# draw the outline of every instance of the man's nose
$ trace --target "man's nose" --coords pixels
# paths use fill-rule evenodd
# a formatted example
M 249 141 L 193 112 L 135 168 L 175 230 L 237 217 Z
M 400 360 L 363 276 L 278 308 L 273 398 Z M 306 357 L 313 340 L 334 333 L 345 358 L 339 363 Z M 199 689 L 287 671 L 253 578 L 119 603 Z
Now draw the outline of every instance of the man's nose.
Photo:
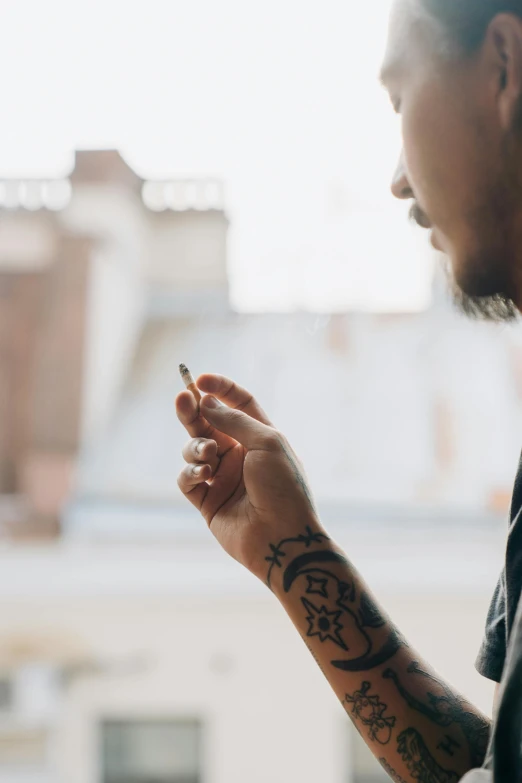
M 401 200 L 410 199 L 414 197 L 413 191 L 407 177 L 403 154 L 402 151 L 395 171 L 392 180 L 391 187 L 391 191 L 394 197 Z

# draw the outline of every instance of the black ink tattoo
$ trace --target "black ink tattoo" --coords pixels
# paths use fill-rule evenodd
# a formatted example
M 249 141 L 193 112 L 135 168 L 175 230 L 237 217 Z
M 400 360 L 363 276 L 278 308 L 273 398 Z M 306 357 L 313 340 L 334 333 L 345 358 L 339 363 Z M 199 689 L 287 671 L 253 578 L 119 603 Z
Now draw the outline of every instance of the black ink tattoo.
M 386 704 L 381 702 L 378 695 L 371 695 L 368 693 L 371 687 L 370 683 L 366 681 L 361 684 L 361 689 L 351 694 L 346 694 L 343 704 L 347 705 L 351 705 L 351 711 L 354 721 L 358 718 L 364 725 L 369 727 L 368 737 L 372 740 L 384 745 L 390 741 L 392 730 L 396 721 L 396 717 L 387 717 L 383 714 L 387 708 Z
M 454 752 L 453 748 L 461 748 L 461 745 L 449 735 L 445 735 L 444 741 L 443 739 L 436 748 L 442 750 L 448 754 L 448 755 L 453 756 Z
M 295 537 L 284 539 L 276 545 L 271 544 L 269 545 L 272 555 L 266 557 L 265 559 L 270 565 L 267 576 L 266 584 L 270 589 L 271 583 L 271 576 L 274 567 L 282 568 L 282 564 L 281 560 L 287 553 L 282 549 L 285 545 L 294 543 L 298 544 L 302 544 L 308 549 L 312 543 L 320 543 L 329 540 L 327 535 L 313 531 L 309 525 L 305 529 L 305 533 Z
M 337 599 L 334 606 L 343 612 L 338 619 L 344 628 L 351 624 L 354 632 L 347 649 L 352 653 L 348 659 L 330 661 L 333 666 L 344 671 L 367 671 L 386 662 L 395 654 L 401 645 L 402 641 L 396 632 L 392 631 L 379 650 L 374 651 L 371 637 L 366 630 L 381 626 L 380 615 L 377 610 L 369 611 L 370 599 L 361 597 L 360 602 L 364 607 L 364 611 L 348 604 L 346 597 L 356 593 L 332 571 L 327 570 L 328 564 L 341 564 L 350 569 L 350 563 L 342 554 L 329 550 L 321 550 L 313 552 L 308 552 L 296 557 L 286 568 L 283 578 L 283 587 L 287 594 L 298 577 L 312 572 L 329 578 L 337 588 Z M 342 598 L 340 594 L 339 585 L 342 585 Z
M 386 622 L 375 605 L 365 594 L 362 594 L 360 600 L 359 612 L 362 625 L 365 627 L 376 628 L 382 627 Z
M 265 558 L 266 561 L 278 567 L 282 567 L 281 558 L 286 557 L 286 553 L 282 551 L 279 547 L 269 544 L 270 548 L 272 552 L 272 555 Z
M 307 635 L 308 637 L 319 636 L 321 643 L 329 639 L 344 650 L 348 650 L 348 648 L 340 635 L 340 631 L 344 629 L 338 618 L 343 614 L 340 610 L 329 612 L 325 606 L 318 608 L 305 598 L 300 598 L 308 614 L 306 618 L 309 624 Z
M 328 595 L 326 587 L 327 585 L 327 579 L 317 579 L 309 575 L 307 576 L 308 586 L 306 592 L 308 594 L 317 594 L 324 598 L 328 598 Z
M 391 779 L 396 783 L 407 783 L 388 763 L 385 758 L 380 758 L 379 761 L 384 770 L 385 770 Z
M 408 728 L 401 733 L 397 738 L 398 746 L 398 751 L 409 770 L 413 778 L 420 783 L 458 783 L 461 776 L 453 771 L 443 769 L 435 760 L 431 755 L 422 737 L 416 729 L 412 728 Z
M 306 533 L 299 535 L 296 539 L 296 541 L 303 544 L 305 548 L 309 548 L 312 543 L 322 543 L 323 539 L 329 540 L 325 534 L 314 532 L 308 525 L 306 528 Z
M 341 553 L 327 549 L 312 549 L 297 556 L 284 569 L 283 560 L 287 557 L 289 544 L 298 544 L 309 550 L 312 544 L 320 544 L 329 539 L 325 534 L 316 532 L 308 525 L 303 534 L 270 545 L 271 554 L 265 558 L 269 565 L 266 584 L 270 588 L 274 568 L 283 570 L 283 590 L 288 593 L 298 578 L 304 576 L 307 580 L 306 594 L 317 594 L 331 602 L 329 606 L 318 606 L 304 598 L 300 598 L 307 612 L 306 618 L 309 624 L 307 636 L 318 636 L 322 642 L 331 641 L 350 655 L 345 658 L 331 661 L 331 665 L 341 670 L 350 672 L 367 671 L 387 662 L 405 642 L 393 628 L 376 649 L 370 631 L 385 626 L 385 621 L 371 597 L 363 593 L 358 595 L 354 582 L 341 579 L 331 567 L 339 564 L 351 570 L 351 564 Z
M 439 686 L 443 691 L 443 695 L 437 696 L 431 692 L 427 693 L 428 703 L 423 702 L 407 690 L 394 670 L 386 668 L 382 677 L 393 680 L 399 692 L 409 706 L 422 714 L 436 724 L 442 727 L 448 727 L 454 724 L 459 725 L 469 745 L 470 759 L 473 767 L 480 767 L 484 760 L 487 749 L 490 728 L 489 723 L 486 719 L 470 710 L 463 699 L 457 694 L 453 693 L 448 686 L 429 673 L 422 670 L 417 662 L 412 662 L 406 671 L 410 674 L 418 674 Z
M 353 603 L 356 599 L 356 591 L 355 584 L 341 581 L 338 583 L 339 599 L 341 601 L 348 600 Z
M 368 671 L 389 661 L 405 643 L 396 631 L 392 629 L 387 639 L 377 652 L 373 653 L 368 653 L 350 660 L 340 660 L 330 661 L 333 666 L 343 671 L 356 672 Z M 373 645 L 370 641 L 370 650 Z

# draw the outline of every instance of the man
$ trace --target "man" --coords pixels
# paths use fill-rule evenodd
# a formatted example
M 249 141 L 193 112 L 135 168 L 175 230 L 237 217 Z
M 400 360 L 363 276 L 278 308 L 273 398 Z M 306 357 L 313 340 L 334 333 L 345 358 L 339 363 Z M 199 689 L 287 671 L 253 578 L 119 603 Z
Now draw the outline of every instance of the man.
M 222 376 L 202 375 L 197 384 L 206 395 L 199 411 L 190 392 L 179 394 L 177 414 L 192 438 L 182 453 L 188 464 L 179 477 L 179 487 L 200 511 L 223 548 L 268 585 L 281 602 L 364 739 L 393 780 L 424 783 L 454 783 L 467 774 L 466 780 L 522 781 L 521 745 L 522 703 L 522 618 L 516 616 L 522 581 L 522 470 L 515 485 L 506 564 L 490 609 L 485 639 L 477 664 L 483 675 L 502 683 L 495 726 L 430 668 L 383 612 L 350 561 L 323 529 L 303 469 L 287 441 L 248 392 Z M 397 0 L 392 15 L 382 77 L 396 111 L 402 115 L 403 152 L 391 189 L 397 198 L 413 200 L 412 217 L 431 231 L 432 241 L 449 258 L 456 301 L 469 315 L 497 320 L 514 318 L 522 308 L 522 0 Z

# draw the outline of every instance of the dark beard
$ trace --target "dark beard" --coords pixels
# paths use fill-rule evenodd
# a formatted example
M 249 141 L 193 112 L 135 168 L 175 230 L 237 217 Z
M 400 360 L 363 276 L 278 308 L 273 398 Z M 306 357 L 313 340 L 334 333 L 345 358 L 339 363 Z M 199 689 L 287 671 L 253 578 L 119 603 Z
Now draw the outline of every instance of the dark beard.
M 451 297 L 458 311 L 473 320 L 495 322 L 512 322 L 519 318 L 520 312 L 512 298 L 502 293 L 478 295 L 466 293 L 456 282 L 453 276 L 449 259 L 444 258 L 443 267 L 446 276 Z
M 466 293 L 457 283 L 451 270 L 451 265 L 448 258 L 444 257 L 443 267 L 452 299 L 458 311 L 470 319 L 494 322 L 507 322 L 516 320 L 521 314 L 510 296 L 498 292 L 499 280 L 494 286 L 488 276 L 475 273 L 473 281 L 469 281 L 476 293 Z M 417 203 L 413 202 L 409 211 L 410 220 L 422 228 L 429 228 L 429 222 Z M 487 292 L 491 290 L 495 290 L 494 295 Z
M 522 181 L 518 164 L 522 150 L 519 142 L 522 137 L 522 103 L 521 99 L 512 131 L 503 141 L 501 159 L 496 175 L 488 172 L 477 191 L 487 195 L 470 205 L 466 218 L 476 240 L 475 257 L 467 259 L 467 264 L 461 266 L 459 272 L 452 274 L 449 259 L 445 265 L 446 276 L 449 280 L 453 300 L 458 310 L 470 319 L 494 322 L 512 322 L 518 320 L 521 312 L 516 303 L 520 304 L 519 281 L 519 263 L 520 233 L 518 227 L 520 208 L 522 201 Z M 482 136 L 480 126 L 477 126 L 478 138 Z M 483 155 L 488 156 L 486 147 Z
M 517 320 L 520 314 L 516 306 L 512 300 L 499 294 L 493 296 L 477 297 L 467 295 L 457 288 L 453 295 L 453 300 L 458 310 L 469 318 L 476 320 L 495 322 L 509 322 Z
M 513 248 L 518 248 L 519 244 L 516 218 L 522 196 L 522 187 L 517 162 L 520 157 L 519 132 L 522 127 L 522 100 L 518 108 L 518 114 L 512 134 L 508 135 L 503 142 L 502 167 L 495 180 L 490 180 L 487 190 L 488 197 L 480 204 L 475 204 L 473 211 L 468 214 L 469 224 L 473 226 L 475 237 L 480 238 L 480 251 L 472 264 L 468 262 L 467 279 L 453 280 L 453 298 L 458 310 L 471 319 L 494 322 L 513 322 L 519 318 L 520 311 L 515 302 L 520 300 L 517 282 L 518 272 L 518 257 L 513 255 Z

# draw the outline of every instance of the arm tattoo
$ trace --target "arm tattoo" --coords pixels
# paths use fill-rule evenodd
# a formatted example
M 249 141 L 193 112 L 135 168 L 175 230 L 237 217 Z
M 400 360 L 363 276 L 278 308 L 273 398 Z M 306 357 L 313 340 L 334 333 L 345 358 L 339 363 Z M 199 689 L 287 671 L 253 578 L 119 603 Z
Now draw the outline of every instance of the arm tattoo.
M 344 650 L 348 652 L 348 647 L 340 636 L 343 626 L 339 621 L 342 611 L 328 611 L 327 607 L 323 605 L 320 609 L 302 596 L 301 601 L 308 613 L 306 619 L 309 623 L 309 627 L 307 633 L 307 637 L 318 636 L 321 642 L 323 642 L 329 639 Z
M 315 532 L 308 525 L 303 534 L 270 545 L 271 554 L 265 558 L 269 565 L 266 583 L 270 589 L 274 569 L 282 569 L 283 590 L 288 594 L 298 580 L 305 581 L 301 602 L 305 611 L 304 618 L 308 623 L 307 637 L 317 637 L 322 643 L 331 643 L 344 652 L 345 656 L 331 661 L 332 666 L 344 671 L 356 672 L 370 670 L 388 661 L 405 642 L 393 628 L 379 644 L 375 643 L 373 631 L 384 627 L 386 623 L 371 597 L 357 590 L 354 581 L 343 580 L 335 573 L 334 566 L 341 565 L 349 570 L 353 567 L 341 553 L 332 550 L 311 548 L 313 544 L 320 544 L 329 538 L 324 534 Z M 285 565 L 284 560 L 288 555 L 289 544 L 301 546 L 309 551 L 299 554 Z
M 444 727 L 459 725 L 469 745 L 470 758 L 473 766 L 478 767 L 482 765 L 486 754 L 490 727 L 488 721 L 468 708 L 465 701 L 457 694 L 453 693 L 449 687 L 432 675 L 422 670 L 417 662 L 412 662 L 407 669 L 408 674 L 417 674 L 438 685 L 444 693 L 438 696 L 430 692 L 427 693 L 427 703 L 420 700 L 408 691 L 395 671 L 389 668 L 383 672 L 383 677 L 393 680 L 399 692 L 410 708 L 419 712 L 437 725 Z M 447 737 L 448 741 L 440 743 L 439 748 L 452 755 L 452 745 L 457 745 L 453 739 Z
M 286 557 L 286 552 L 281 548 L 286 545 L 294 543 L 299 544 L 303 544 L 306 548 L 310 547 L 312 543 L 321 543 L 330 539 L 324 534 L 314 532 L 309 525 L 305 529 L 305 533 L 295 537 L 284 539 L 276 545 L 272 544 L 269 545 L 272 554 L 264 558 L 270 564 L 266 582 L 269 589 L 271 585 L 271 576 L 274 567 L 282 568 L 282 558 Z
M 437 749 L 443 750 L 447 755 L 454 756 L 454 749 L 461 748 L 461 745 L 449 735 L 447 733 L 444 738 L 437 747 Z
M 385 770 L 391 779 L 396 783 L 407 783 L 388 763 L 385 758 L 380 758 L 379 761 L 384 770 Z
M 370 695 L 369 692 L 372 684 L 366 681 L 362 683 L 360 689 L 351 694 L 346 694 L 345 698 L 342 703 L 347 707 L 351 706 L 351 714 L 353 721 L 360 720 L 364 725 L 368 727 L 368 736 L 371 741 L 376 741 L 383 746 L 390 741 L 393 728 L 397 719 L 392 716 L 385 716 L 384 713 L 387 709 L 387 705 L 380 701 L 378 694 Z
M 460 777 L 456 772 L 443 769 L 430 754 L 422 737 L 416 729 L 412 728 L 408 728 L 401 733 L 397 738 L 398 746 L 398 751 L 409 770 L 413 778 L 420 783 L 458 783 Z

